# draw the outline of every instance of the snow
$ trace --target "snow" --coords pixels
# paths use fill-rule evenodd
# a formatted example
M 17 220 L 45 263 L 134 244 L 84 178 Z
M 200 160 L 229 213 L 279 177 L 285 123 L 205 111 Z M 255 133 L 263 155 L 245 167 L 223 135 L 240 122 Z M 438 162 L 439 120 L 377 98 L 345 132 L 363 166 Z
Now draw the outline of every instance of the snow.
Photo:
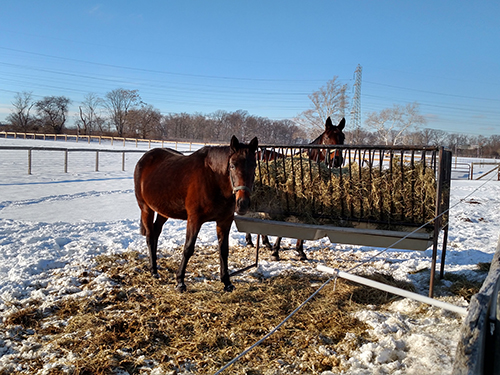
M 95 256 L 102 254 L 113 254 L 133 250 L 144 251 L 146 241 L 139 233 L 139 210 L 135 200 L 133 186 L 133 169 L 140 154 L 127 154 L 125 171 L 121 170 L 121 153 L 101 155 L 99 172 L 94 171 L 94 153 L 70 153 L 68 173 L 63 172 L 63 152 L 33 151 L 32 175 L 27 175 L 27 151 L 0 149 L 0 317 L 5 316 L 14 304 L 32 299 L 45 300 L 48 306 L 54 301 L 69 295 L 83 296 L 76 277 L 90 267 Z M 430 307 L 404 298 L 393 303 L 386 312 L 368 308 L 357 313 L 357 317 L 371 327 L 368 333 L 371 340 L 355 349 L 350 358 L 340 358 L 348 374 L 440 374 L 451 373 L 462 317 L 438 308 Z M 474 270 L 478 262 L 491 262 L 499 236 L 500 204 L 500 182 L 494 180 L 496 174 L 482 180 L 453 180 L 446 271 L 481 278 Z M 362 267 L 364 272 L 384 271 L 397 279 L 412 281 L 420 294 L 428 294 L 428 273 L 416 271 L 431 267 L 431 251 L 404 251 L 392 249 L 378 256 L 368 265 Z M 375 255 L 381 249 L 330 243 L 327 238 L 306 243 L 306 253 L 313 254 L 321 252 L 340 260 L 361 261 Z M 0 371 L 16 356 L 28 356 L 33 349 L 28 339 L 14 343 L 15 330 L 0 330 Z M 165 254 L 184 244 L 185 222 L 169 219 L 160 238 L 159 247 Z M 109 148 L 114 149 L 136 149 L 136 146 L 86 144 L 55 141 L 0 139 L 0 145 Z M 269 262 L 263 259 L 257 271 L 265 278 L 298 267 L 296 262 Z M 198 245 L 215 246 L 217 242 L 214 223 L 205 223 L 197 240 Z M 239 233 L 233 224 L 229 246 L 244 245 L 244 233 Z M 466 300 L 443 296 L 444 301 L 467 307 Z M 310 272 L 313 265 L 304 263 L 303 272 Z M 475 167 L 478 176 L 488 170 Z M 104 289 L 109 281 L 103 276 L 101 282 Z M 324 355 L 336 355 L 323 348 Z M 357 339 L 347 335 L 345 342 Z M 49 356 L 51 348 L 44 348 Z

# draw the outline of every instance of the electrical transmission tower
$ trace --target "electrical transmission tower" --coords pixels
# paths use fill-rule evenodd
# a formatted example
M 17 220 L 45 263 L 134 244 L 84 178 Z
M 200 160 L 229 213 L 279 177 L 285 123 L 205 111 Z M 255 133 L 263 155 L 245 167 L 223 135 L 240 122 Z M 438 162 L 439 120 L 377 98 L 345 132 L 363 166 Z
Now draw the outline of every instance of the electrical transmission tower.
M 361 92 L 362 72 L 362 68 L 359 63 L 354 73 L 355 77 L 355 81 L 353 89 L 354 89 L 354 94 L 352 102 L 351 115 L 351 127 L 356 130 L 359 130 L 361 126 Z

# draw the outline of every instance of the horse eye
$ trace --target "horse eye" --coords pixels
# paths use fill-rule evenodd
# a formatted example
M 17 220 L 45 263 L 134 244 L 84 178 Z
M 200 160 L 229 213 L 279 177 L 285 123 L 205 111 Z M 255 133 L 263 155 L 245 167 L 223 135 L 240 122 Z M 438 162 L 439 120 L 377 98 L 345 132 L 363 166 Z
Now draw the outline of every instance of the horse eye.
M 234 170 L 235 168 L 235 166 L 232 162 L 229 166 L 231 170 Z

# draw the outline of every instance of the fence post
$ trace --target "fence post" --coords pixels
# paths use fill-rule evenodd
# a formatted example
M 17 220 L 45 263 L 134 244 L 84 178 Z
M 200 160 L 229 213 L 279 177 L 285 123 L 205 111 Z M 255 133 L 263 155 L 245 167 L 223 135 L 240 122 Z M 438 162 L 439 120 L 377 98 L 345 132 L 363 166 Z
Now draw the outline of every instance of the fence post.
M 125 171 L 125 151 L 123 151 L 122 154 L 122 171 Z
M 31 175 L 31 171 L 32 157 L 32 151 L 30 148 L 28 151 L 28 174 Z
M 95 171 L 98 172 L 99 168 L 99 151 L 96 151 L 96 156 L 95 167 Z
M 64 173 L 67 173 L 68 167 L 68 151 L 66 148 L 65 152 L 64 167 Z

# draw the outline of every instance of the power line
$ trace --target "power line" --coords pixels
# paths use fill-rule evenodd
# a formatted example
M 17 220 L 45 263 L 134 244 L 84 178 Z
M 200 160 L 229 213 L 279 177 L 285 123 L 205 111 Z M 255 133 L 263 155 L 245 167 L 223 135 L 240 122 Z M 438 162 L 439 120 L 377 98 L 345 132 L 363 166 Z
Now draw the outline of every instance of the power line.
M 21 53 L 37 56 L 65 61 L 69 61 L 83 63 L 90 65 L 119 69 L 141 72 L 164 74 L 183 77 L 215 79 L 226 80 L 260 82 L 324 82 L 324 79 L 310 80 L 302 80 L 296 79 L 292 80 L 286 79 L 276 79 L 254 78 L 235 77 L 223 76 L 202 75 L 198 74 L 181 73 L 148 69 L 124 66 L 94 62 L 90 61 L 56 56 L 26 51 L 4 47 L 0 47 L 0 49 Z

